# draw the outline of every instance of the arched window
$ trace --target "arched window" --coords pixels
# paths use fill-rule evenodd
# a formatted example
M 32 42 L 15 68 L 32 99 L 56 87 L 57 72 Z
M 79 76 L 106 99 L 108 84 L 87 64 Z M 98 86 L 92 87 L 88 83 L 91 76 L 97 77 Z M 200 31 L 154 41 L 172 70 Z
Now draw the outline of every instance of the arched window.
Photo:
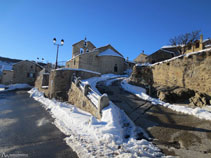
M 118 68 L 116 63 L 114 67 L 114 72 L 118 72 Z
M 80 54 L 83 54 L 84 53 L 84 49 L 82 48 L 80 48 Z

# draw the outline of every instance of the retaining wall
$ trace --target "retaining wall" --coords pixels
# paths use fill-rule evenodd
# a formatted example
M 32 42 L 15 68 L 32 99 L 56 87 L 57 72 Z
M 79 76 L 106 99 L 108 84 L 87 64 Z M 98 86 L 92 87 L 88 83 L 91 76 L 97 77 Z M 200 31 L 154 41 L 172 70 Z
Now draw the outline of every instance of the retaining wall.
M 211 50 L 209 49 L 210 50 L 205 50 L 195 54 L 192 54 L 184 56 L 180 56 L 180 57 L 173 60 L 167 61 L 160 63 L 154 64 L 154 65 L 150 67 L 152 72 L 151 79 L 155 84 L 169 86 L 177 86 L 186 88 L 203 93 L 205 93 L 210 96 L 211 96 Z M 144 74 L 139 72 L 146 72 L 142 70 L 144 67 L 135 66 L 133 70 L 133 72 L 130 78 L 130 81 L 137 85 L 142 83 L 141 82 L 143 77 L 143 75 L 148 75 L 148 73 Z

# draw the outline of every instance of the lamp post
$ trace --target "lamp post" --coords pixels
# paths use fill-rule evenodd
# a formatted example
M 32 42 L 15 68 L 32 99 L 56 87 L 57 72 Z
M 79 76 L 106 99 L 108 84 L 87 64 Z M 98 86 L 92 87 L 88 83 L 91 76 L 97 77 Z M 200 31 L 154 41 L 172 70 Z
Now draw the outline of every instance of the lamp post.
M 61 44 L 56 44 L 56 38 L 53 38 L 53 42 L 55 46 L 56 45 L 57 46 L 57 50 L 56 59 L 55 69 L 57 69 L 58 65 L 58 58 L 59 46 L 63 46 L 64 42 L 63 38 L 61 41 Z

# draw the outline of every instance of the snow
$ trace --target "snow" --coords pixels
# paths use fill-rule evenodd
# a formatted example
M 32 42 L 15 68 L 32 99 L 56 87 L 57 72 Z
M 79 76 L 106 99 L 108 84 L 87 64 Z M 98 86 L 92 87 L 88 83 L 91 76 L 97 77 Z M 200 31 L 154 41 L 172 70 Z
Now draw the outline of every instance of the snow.
M 133 70 L 132 69 L 128 69 L 124 71 L 125 74 L 129 76 L 130 76 Z
M 44 108 L 49 111 L 51 115 L 55 118 L 54 124 L 66 135 L 65 141 L 71 148 L 77 152 L 78 156 L 82 158 L 93 157 L 131 157 L 154 157 L 163 156 L 159 149 L 151 143 L 143 139 L 141 140 L 135 140 L 136 133 L 141 130 L 134 125 L 125 114 L 123 111 L 122 111 L 111 102 L 110 101 L 110 105 L 102 110 L 102 119 L 98 120 L 90 114 L 81 110 L 70 104 L 63 102 L 59 102 L 53 99 L 53 100 L 44 97 L 43 93 L 39 92 L 36 88 L 32 88 L 29 92 L 34 99 L 42 103 Z M 130 138 L 126 139 L 124 135 L 130 135 Z M 124 124 L 130 124 L 127 128 Z
M 207 38 L 209 39 L 205 39 L 204 38 L 203 43 L 209 41 L 211 39 Z
M 121 55 L 111 49 L 108 49 L 98 54 L 98 56 L 115 56 L 123 58 Z
M 144 100 L 150 101 L 152 104 L 157 105 L 157 104 L 173 110 L 179 112 L 190 115 L 193 115 L 201 119 L 210 120 L 211 120 L 211 112 L 208 110 L 197 107 L 198 108 L 192 108 L 184 106 L 178 105 L 167 103 L 164 102 L 158 99 L 150 97 L 150 96 L 146 94 L 146 92 L 143 88 L 136 86 L 128 84 L 127 79 L 124 79 L 121 83 L 122 88 L 129 92 L 133 93 L 135 95 L 140 98 Z
M 161 50 L 168 53 L 175 55 L 175 52 L 169 51 L 170 50 L 160 49 Z
M 151 66 L 153 64 L 147 63 L 143 63 L 141 64 L 137 64 L 135 65 L 140 67 L 143 66 Z
M 211 44 L 207 45 L 206 44 L 205 48 L 211 47 Z
M 68 68 L 59 68 L 55 70 L 60 70 L 58 71 L 63 70 L 67 70 L 80 71 L 88 72 L 96 74 L 101 75 L 101 73 L 89 70 L 84 69 L 80 69 Z
M 43 89 L 48 89 L 48 86 L 42 86 Z
M 178 46 L 173 45 L 165 45 L 160 48 L 174 48 Z
M 12 63 L 0 61 L 0 72 L 2 72 L 4 70 L 12 70 L 12 67 L 14 63 Z
M 13 84 L 9 85 L 5 86 L 7 85 L 0 85 L 0 89 L 1 87 L 0 92 L 13 91 L 11 90 L 25 89 L 31 88 L 33 87 L 27 84 Z
M 180 47 L 184 47 L 184 45 L 182 44 L 180 45 L 176 45 L 178 46 L 172 45 L 165 45 L 160 48 L 166 49 L 164 48 L 174 48 L 180 46 Z
M 120 77 L 125 77 L 128 75 L 122 75 L 108 74 L 105 74 L 101 75 L 101 77 L 94 77 L 84 80 L 82 80 L 82 83 L 85 84 L 89 84 L 94 91 L 98 94 L 101 95 L 101 94 L 96 87 L 96 83 L 98 82 L 107 80 Z

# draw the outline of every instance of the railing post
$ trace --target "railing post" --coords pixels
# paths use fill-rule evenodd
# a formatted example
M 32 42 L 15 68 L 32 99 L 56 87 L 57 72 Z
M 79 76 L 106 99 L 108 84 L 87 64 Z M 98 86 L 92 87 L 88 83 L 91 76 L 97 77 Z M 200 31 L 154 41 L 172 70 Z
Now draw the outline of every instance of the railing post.
M 71 77 L 71 81 L 74 82 L 76 77 L 74 72 Z
M 79 87 L 80 77 L 77 77 L 75 81 L 76 86 Z
M 84 96 L 88 96 L 87 95 L 90 90 L 89 87 L 90 89 L 90 85 L 89 84 L 85 84 L 84 87 L 83 92 Z
M 109 105 L 109 99 L 107 95 L 107 94 L 104 93 L 103 95 L 99 97 L 98 102 L 98 110 L 101 115 L 101 113 L 102 109 Z

